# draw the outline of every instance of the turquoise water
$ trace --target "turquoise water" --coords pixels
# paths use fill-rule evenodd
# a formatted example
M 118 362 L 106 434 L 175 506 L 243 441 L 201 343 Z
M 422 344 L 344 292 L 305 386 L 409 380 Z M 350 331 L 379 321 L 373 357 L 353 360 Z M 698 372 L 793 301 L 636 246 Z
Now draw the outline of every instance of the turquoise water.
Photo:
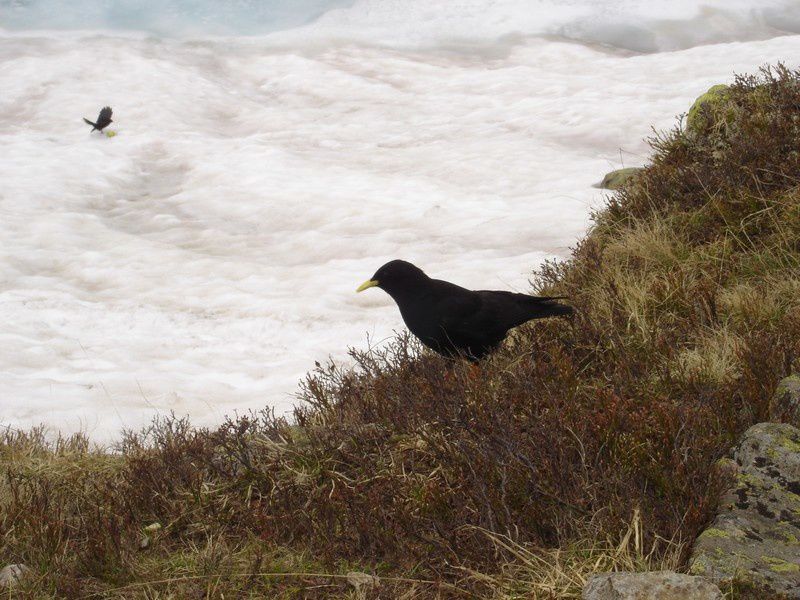
M 254 36 L 301 28 L 297 35 L 286 38 L 293 45 L 321 39 L 388 45 L 429 47 L 441 43 L 493 43 L 507 39 L 541 35 L 561 37 L 577 42 L 596 43 L 637 52 L 671 51 L 705 44 L 763 39 L 800 32 L 800 3 L 796 0 L 673 0 L 664 3 L 647 0 L 397 0 L 0 0 L 0 29 L 18 32 L 28 30 L 50 31 L 55 30 L 132 31 L 149 33 L 161 37 Z
M 260 34 L 294 27 L 309 23 L 328 10 L 351 5 L 351 0 L 112 0 L 0 0 L 0 27 L 13 30 L 42 29 L 101 29 L 145 31 L 157 34 Z

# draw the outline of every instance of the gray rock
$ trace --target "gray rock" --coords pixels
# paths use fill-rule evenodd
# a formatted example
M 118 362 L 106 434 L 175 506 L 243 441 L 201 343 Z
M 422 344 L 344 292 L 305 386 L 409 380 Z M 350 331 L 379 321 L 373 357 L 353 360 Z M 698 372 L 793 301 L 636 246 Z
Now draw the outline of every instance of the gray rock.
M 582 595 L 583 600 L 722 600 L 722 594 L 717 586 L 703 578 L 680 574 L 670 571 L 638 573 L 623 572 L 598 574 L 591 577 L 584 588 Z
M 158 532 L 162 529 L 162 525 L 158 522 L 155 522 L 150 524 L 143 528 L 143 531 L 147 533 L 154 533 Z
M 31 570 L 23 564 L 10 564 L 0 569 L 0 587 L 12 587 L 19 583 L 19 581 Z
M 162 530 L 162 525 L 158 522 L 154 522 L 143 528 L 143 535 L 139 539 L 138 546 L 140 550 L 144 550 L 150 547 L 153 541 L 153 536 L 155 536 Z
M 356 596 L 359 600 L 367 598 L 368 592 L 370 590 L 380 587 L 380 579 L 372 575 L 365 573 L 356 571 L 352 571 L 347 573 L 346 577 L 347 581 L 355 590 Z
M 771 421 L 780 422 L 786 422 L 796 426 L 800 426 L 800 375 L 792 375 L 783 379 L 779 384 L 769 406 L 769 417 Z
M 800 430 L 790 425 L 773 423 L 760 423 L 747 430 L 734 453 L 734 461 L 727 462 L 735 477 L 735 483 L 723 496 L 718 514 L 712 524 L 696 540 L 690 561 L 690 573 L 707 577 L 725 588 L 733 587 L 745 590 L 754 598 L 783 598 L 800 599 Z
M 603 189 L 615 190 L 620 188 L 643 169 L 639 167 L 630 167 L 613 171 L 606 174 L 603 179 L 596 187 Z

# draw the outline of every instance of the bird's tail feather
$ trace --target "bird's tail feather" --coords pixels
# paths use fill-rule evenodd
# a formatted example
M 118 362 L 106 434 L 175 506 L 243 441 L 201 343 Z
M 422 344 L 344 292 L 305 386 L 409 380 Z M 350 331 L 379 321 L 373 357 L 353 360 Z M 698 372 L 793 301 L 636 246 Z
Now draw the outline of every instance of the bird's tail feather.
M 558 302 L 558 300 L 564 300 L 568 297 L 552 297 L 530 296 L 528 302 L 526 303 L 530 311 L 536 315 L 532 318 L 543 318 L 561 316 L 567 316 L 573 314 L 574 310 L 572 306 Z
M 568 316 L 574 313 L 573 307 L 560 303 L 547 301 L 540 304 L 538 307 L 540 317 Z M 551 300 L 549 297 L 547 300 Z
M 84 122 L 89 125 L 93 126 L 93 130 L 97 128 L 97 127 L 96 123 L 92 122 L 89 120 L 85 118 L 83 118 Z

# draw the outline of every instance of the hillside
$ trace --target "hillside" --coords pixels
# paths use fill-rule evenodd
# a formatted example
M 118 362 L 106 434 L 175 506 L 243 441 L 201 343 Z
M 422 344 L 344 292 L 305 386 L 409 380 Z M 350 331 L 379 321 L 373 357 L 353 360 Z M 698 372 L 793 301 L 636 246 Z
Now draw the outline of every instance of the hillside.
M 520 329 L 507 346 L 476 370 L 425 352 L 405 337 L 369 352 L 353 352 L 355 369 L 322 364 L 306 378 L 292 424 L 265 412 L 232 420 L 216 430 L 197 429 L 181 419 L 160 420 L 144 432 L 127 434 L 114 451 L 94 449 L 80 436 L 49 443 L 41 431 L 7 431 L 0 443 L 0 557 L 3 563 L 23 563 L 31 569 L 18 588 L 23 597 L 281 597 L 286 598 L 579 597 L 583 576 L 593 570 L 683 565 L 687 546 L 712 516 L 724 480 L 714 466 L 747 427 L 763 419 L 778 379 L 800 368 L 800 74 L 779 66 L 737 80 L 691 113 L 691 123 L 653 137 L 650 164 L 613 194 L 567 262 L 545 265 L 532 276 L 533 289 L 570 297 L 576 317 L 539 322 Z

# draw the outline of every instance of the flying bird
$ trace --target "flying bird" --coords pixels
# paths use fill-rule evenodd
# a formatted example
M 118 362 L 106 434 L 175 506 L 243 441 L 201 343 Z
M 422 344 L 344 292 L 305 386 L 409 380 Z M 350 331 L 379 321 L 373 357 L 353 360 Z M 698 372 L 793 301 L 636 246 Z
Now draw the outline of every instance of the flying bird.
M 555 316 L 565 316 L 573 313 L 572 307 L 559 303 L 565 297 L 542 297 L 505 291 L 469 290 L 449 282 L 430 278 L 417 266 L 403 260 L 393 260 L 380 267 L 372 277 L 356 289 L 357 293 L 376 286 L 389 294 L 397 304 L 406 326 L 424 345 L 447 357 L 460 356 L 476 362 L 498 347 L 510 330 L 530 320 Z
M 93 126 L 92 132 L 96 130 L 101 131 L 111 123 L 112 123 L 112 108 L 107 106 L 101 109 L 98 117 L 96 122 L 93 122 L 83 117 L 84 122 L 89 125 Z

